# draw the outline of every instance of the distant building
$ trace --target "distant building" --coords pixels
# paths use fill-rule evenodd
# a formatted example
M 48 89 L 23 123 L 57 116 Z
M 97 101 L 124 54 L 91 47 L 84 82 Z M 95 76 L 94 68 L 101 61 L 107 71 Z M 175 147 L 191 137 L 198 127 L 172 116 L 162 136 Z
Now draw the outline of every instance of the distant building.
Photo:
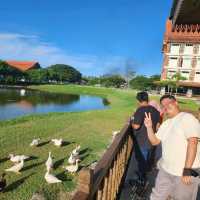
M 164 35 L 163 48 L 163 54 L 164 58 L 161 77 L 161 80 L 171 79 L 174 74 L 179 73 L 187 79 L 180 82 L 181 87 L 182 85 L 191 95 L 191 91 L 199 91 L 200 85 L 200 0 L 175 0 L 174 1 L 170 16 L 166 23 L 166 31 Z
M 26 61 L 6 61 L 6 63 L 10 66 L 15 68 L 23 72 L 33 69 L 38 69 L 40 68 L 40 64 L 38 62 Z

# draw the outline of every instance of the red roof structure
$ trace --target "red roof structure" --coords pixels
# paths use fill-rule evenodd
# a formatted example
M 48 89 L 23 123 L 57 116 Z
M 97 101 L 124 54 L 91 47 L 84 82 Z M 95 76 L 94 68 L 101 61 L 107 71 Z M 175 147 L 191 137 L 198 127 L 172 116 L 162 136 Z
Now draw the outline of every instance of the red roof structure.
M 6 61 L 6 63 L 10 66 L 15 68 L 21 71 L 26 71 L 32 69 L 36 69 L 40 68 L 40 66 L 38 62 L 30 61 Z

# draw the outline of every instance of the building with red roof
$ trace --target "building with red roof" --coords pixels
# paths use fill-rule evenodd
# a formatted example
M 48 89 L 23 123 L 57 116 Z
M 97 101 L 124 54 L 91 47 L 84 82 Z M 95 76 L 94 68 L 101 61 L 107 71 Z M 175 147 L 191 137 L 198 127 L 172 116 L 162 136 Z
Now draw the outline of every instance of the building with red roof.
M 30 61 L 16 61 L 12 60 L 14 61 L 9 60 L 11 61 L 6 61 L 6 63 L 10 66 L 15 68 L 23 72 L 33 69 L 37 69 L 40 68 L 40 64 L 38 62 Z

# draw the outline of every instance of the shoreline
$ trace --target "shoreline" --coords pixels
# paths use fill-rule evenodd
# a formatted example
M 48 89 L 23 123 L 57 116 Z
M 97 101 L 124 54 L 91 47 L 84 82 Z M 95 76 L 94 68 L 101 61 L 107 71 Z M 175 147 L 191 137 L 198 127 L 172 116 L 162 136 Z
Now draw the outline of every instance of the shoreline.
M 0 85 L 0 88 L 8 88 L 19 89 L 23 89 L 28 88 L 28 86 L 16 85 Z

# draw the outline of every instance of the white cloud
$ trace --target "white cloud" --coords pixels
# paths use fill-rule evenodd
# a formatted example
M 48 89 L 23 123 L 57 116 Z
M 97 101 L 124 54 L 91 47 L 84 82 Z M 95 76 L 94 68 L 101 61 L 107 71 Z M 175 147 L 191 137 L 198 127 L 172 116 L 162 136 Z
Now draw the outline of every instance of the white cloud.
M 36 35 L 26 35 L 15 33 L 0 33 L 0 59 L 9 60 L 32 60 L 37 61 L 43 66 L 48 66 L 54 64 L 60 63 L 67 64 L 71 65 L 80 70 L 82 74 L 87 75 L 98 75 L 106 73 L 119 71 L 120 68 L 124 66 L 125 58 L 118 56 L 107 56 L 107 57 L 91 55 L 74 55 L 68 54 L 65 50 L 58 47 L 50 43 L 46 43 L 40 40 L 40 38 Z

